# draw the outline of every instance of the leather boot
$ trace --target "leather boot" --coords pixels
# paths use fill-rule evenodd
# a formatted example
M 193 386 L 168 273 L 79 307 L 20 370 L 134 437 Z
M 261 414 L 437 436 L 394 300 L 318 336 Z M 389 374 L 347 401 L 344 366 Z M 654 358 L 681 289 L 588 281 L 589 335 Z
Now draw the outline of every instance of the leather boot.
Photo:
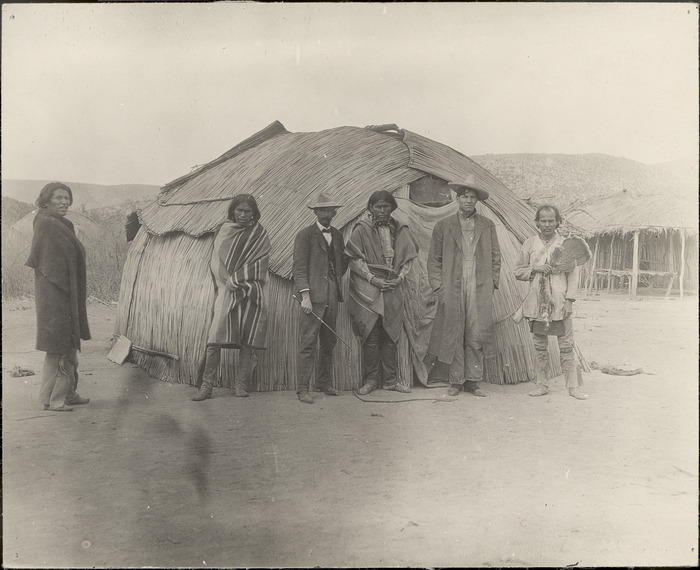
M 247 391 L 245 389 L 245 383 L 242 381 L 236 381 L 234 384 L 234 395 L 237 397 L 248 397 L 249 395 Z
M 211 398 L 213 389 L 211 384 L 205 380 L 202 384 L 197 393 L 192 398 L 193 401 L 202 401 Z
M 74 392 L 74 393 L 70 395 L 66 395 L 64 400 L 64 404 L 68 406 L 87 404 L 90 402 L 90 398 L 83 398 L 78 394 Z
M 252 378 L 254 366 L 253 349 L 247 345 L 243 345 L 239 352 L 238 367 L 236 371 L 236 378 L 234 381 L 234 395 L 237 397 L 248 397 L 249 395 L 245 388 L 246 385 Z

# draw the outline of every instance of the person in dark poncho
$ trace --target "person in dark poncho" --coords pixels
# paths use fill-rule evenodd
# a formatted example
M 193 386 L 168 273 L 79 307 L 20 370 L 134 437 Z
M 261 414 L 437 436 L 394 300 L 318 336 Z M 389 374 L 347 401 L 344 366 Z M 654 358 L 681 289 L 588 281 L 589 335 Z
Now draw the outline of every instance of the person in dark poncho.
M 407 225 L 398 222 L 391 214 L 399 206 L 389 191 L 375 191 L 369 197 L 367 209 L 370 217 L 361 219 L 354 225 L 345 250 L 351 272 L 349 281 L 347 309 L 352 319 L 353 331 L 362 343 L 362 364 L 363 384 L 358 390 L 358 394 L 365 395 L 382 386 L 386 390 L 391 390 L 408 393 L 411 389 L 398 381 L 398 361 L 397 346 L 403 326 L 404 308 L 403 283 L 418 253 L 418 246 Z
M 73 224 L 65 216 L 73 200 L 71 188 L 59 182 L 51 182 L 42 189 L 36 203 L 39 208 L 33 223 L 34 232 L 30 255 L 25 265 L 35 270 L 35 297 L 37 320 L 37 332 L 36 349 L 46 352 L 44 363 L 40 396 L 44 409 L 55 411 L 72 411 L 72 405 L 87 404 L 90 398 L 81 398 L 76 391 L 78 382 L 78 360 L 77 353 L 81 347 L 80 341 L 90 339 L 86 307 L 86 261 L 84 247 L 76 236 Z

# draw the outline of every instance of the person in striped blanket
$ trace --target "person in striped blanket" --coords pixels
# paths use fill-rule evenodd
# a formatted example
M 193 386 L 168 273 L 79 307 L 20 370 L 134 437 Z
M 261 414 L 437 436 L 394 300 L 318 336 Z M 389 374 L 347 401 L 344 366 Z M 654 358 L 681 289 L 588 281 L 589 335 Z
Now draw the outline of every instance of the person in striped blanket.
M 197 381 L 198 391 L 192 400 L 201 401 L 210 398 L 217 378 L 222 348 L 240 349 L 238 366 L 234 382 L 234 394 L 238 397 L 247 397 L 246 385 L 251 379 L 253 370 L 254 349 L 264 349 L 267 324 L 267 314 L 263 288 L 268 276 L 268 264 L 271 247 L 267 232 L 259 222 L 260 212 L 254 197 L 248 193 L 234 196 L 229 206 L 228 218 L 221 226 L 215 238 L 210 267 L 216 291 L 212 322 L 209 330 L 205 355 L 200 364 Z

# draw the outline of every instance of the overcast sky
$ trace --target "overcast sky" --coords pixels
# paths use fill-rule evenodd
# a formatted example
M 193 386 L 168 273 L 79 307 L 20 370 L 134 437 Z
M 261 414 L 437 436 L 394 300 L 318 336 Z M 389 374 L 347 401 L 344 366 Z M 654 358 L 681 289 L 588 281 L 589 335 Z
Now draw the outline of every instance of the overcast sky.
M 605 153 L 652 164 L 698 154 L 698 12 L 695 4 L 612 3 L 608 4 L 273 4 L 203 4 L 2 4 L 2 177 L 111 184 L 138 183 L 162 185 L 215 158 L 245 138 L 278 119 L 291 132 L 314 131 L 341 126 L 392 123 L 448 145 L 468 155 L 492 153 Z

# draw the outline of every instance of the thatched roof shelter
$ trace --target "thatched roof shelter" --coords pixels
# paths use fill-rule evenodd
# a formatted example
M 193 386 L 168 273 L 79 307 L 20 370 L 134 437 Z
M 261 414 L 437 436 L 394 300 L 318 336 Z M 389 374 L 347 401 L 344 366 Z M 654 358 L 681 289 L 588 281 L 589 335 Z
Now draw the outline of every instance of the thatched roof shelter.
M 399 345 L 400 377 L 410 384 L 414 378 L 426 383 L 428 373 L 422 361 L 426 349 L 425 340 L 436 307 L 431 302 L 425 264 L 433 224 L 456 211 L 457 204 L 449 199 L 446 181 L 472 174 L 492 194 L 488 201 L 479 205 L 479 211 L 495 221 L 503 255 L 501 286 L 495 295 L 494 310 L 498 357 L 487 365 L 487 381 L 500 383 L 526 381 L 534 377 L 534 352 L 526 324 L 515 325 L 509 317 L 518 306 L 526 288 L 511 275 L 519 244 L 535 231 L 532 220 L 534 211 L 491 174 L 464 155 L 444 145 L 392 125 L 365 128 L 341 127 L 313 133 L 291 133 L 276 121 L 211 162 L 163 187 L 155 202 L 139 211 L 141 227 L 132 244 L 123 272 L 116 331 L 140 346 L 180 356 L 178 361 L 135 352 L 134 359 L 152 375 L 164 380 L 192 384 L 203 353 L 215 295 L 209 265 L 215 232 L 226 217 L 230 197 L 244 191 L 255 195 L 261 211 L 261 223 L 268 231 L 272 245 L 267 296 L 269 305 L 268 350 L 260 352 L 253 390 L 295 389 L 298 307 L 292 299 L 291 271 L 293 243 L 296 233 L 315 219 L 305 204 L 321 190 L 344 203 L 333 223 L 348 235 L 354 221 L 364 215 L 368 196 L 373 190 L 386 189 L 394 193 L 400 206 L 394 215 L 409 224 L 422 249 L 407 282 L 407 325 Z M 360 346 L 351 332 L 349 317 L 341 306 L 337 330 L 352 348 L 337 344 L 335 356 L 335 385 L 344 391 L 360 385 Z M 221 385 L 232 386 L 236 351 L 223 351 Z M 553 372 L 559 372 L 556 358 Z
M 685 289 L 698 290 L 698 206 L 697 197 L 678 193 L 671 194 L 660 192 L 651 194 L 622 191 L 601 199 L 594 199 L 579 205 L 566 213 L 568 221 L 585 230 L 594 254 L 588 273 L 586 284 L 589 289 L 605 287 L 609 290 L 626 283 L 630 294 L 636 295 L 639 285 L 651 287 L 662 285 L 666 287 L 666 296 L 670 294 L 673 284 L 677 283 L 681 297 Z

